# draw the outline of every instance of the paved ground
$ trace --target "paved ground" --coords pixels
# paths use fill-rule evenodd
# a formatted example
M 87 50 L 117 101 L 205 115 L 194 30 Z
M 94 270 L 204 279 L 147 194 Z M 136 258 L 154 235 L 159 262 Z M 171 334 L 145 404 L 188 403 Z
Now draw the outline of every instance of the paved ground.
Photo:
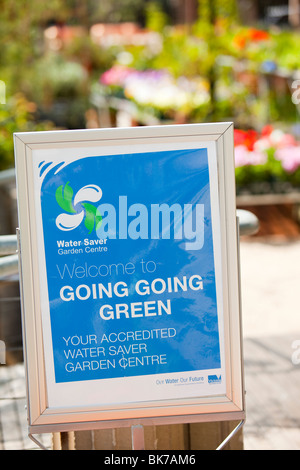
M 293 364 L 292 356 L 296 351 L 293 347 L 293 343 L 300 338 L 300 240 L 288 242 L 281 238 L 277 241 L 263 241 L 256 239 L 241 242 L 241 268 L 243 303 L 243 322 L 247 416 L 244 432 L 245 449 L 284 450 L 300 450 L 300 365 Z M 0 367 L 0 449 L 37 448 L 26 436 L 26 423 L 24 377 L 23 366 L 20 364 L 12 368 Z M 51 443 L 50 436 L 45 435 L 44 445 Z
M 284 450 L 300 450 L 300 365 L 293 363 L 295 341 L 300 340 L 300 240 L 288 242 L 280 238 L 272 241 L 241 243 L 241 266 L 243 309 L 243 322 L 247 419 L 244 429 L 244 437 L 245 449 Z
M 29 450 L 38 449 L 38 446 L 28 437 L 27 430 L 27 420 L 25 390 L 25 384 L 24 367 L 22 363 L 11 366 L 0 366 L 0 450 Z M 37 437 L 49 449 L 52 444 L 52 435 L 45 434 Z

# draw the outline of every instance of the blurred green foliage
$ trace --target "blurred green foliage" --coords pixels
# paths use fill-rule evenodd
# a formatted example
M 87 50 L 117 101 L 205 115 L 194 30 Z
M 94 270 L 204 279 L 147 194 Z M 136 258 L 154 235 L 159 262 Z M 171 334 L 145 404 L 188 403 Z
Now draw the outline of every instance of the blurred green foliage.
M 36 123 L 34 119 L 34 114 L 36 110 L 36 105 L 25 98 L 23 94 L 17 92 L 13 97 L 9 98 L 6 104 L 0 105 L 0 171 L 9 168 L 13 165 L 13 156 L 14 152 L 13 141 L 13 132 L 23 132 L 45 130 L 50 130 L 54 128 L 51 122 Z
M 50 124 L 50 119 L 60 127 L 83 127 L 85 122 L 84 115 L 89 104 L 90 85 L 92 78 L 96 79 L 112 62 L 112 54 L 108 51 L 104 51 L 90 40 L 88 28 L 93 24 L 95 18 L 105 20 L 109 12 L 102 9 L 100 3 L 89 0 L 82 2 L 75 0 L 53 0 L 46 5 L 38 0 L 0 0 L 1 15 L 0 20 L 0 79 L 6 84 L 6 104 L 0 105 L 0 170 L 14 165 L 13 148 L 13 132 L 22 131 L 35 131 L 53 128 L 55 124 Z M 44 29 L 54 23 L 63 25 L 65 23 L 82 26 L 85 33 L 77 38 L 63 50 L 58 53 L 45 51 Z M 131 5 L 131 13 L 139 1 L 125 1 L 123 7 Z M 110 9 L 118 4 L 122 4 L 113 0 L 109 2 Z
M 167 13 L 170 3 L 166 0 L 111 0 L 107 2 L 68 0 L 52 0 L 47 6 L 38 0 L 0 0 L 1 15 L 0 20 L 0 79 L 6 83 L 6 104 L 1 106 L 0 169 L 13 164 L 12 132 L 25 129 L 36 130 L 49 126 L 49 119 L 56 126 L 69 128 L 84 127 L 86 110 L 90 107 L 90 96 L 102 73 L 114 65 L 126 60 L 126 65 L 140 71 L 153 70 L 165 70 L 177 81 L 184 77 L 191 80 L 200 79 L 207 82 L 210 99 L 201 107 L 182 112 L 187 122 L 234 120 L 236 126 L 247 128 L 273 122 L 289 124 L 298 120 L 297 111 L 291 100 L 291 91 L 279 85 L 272 77 L 272 72 L 284 70 L 287 75 L 300 68 L 300 37 L 299 32 L 275 29 L 265 30 L 246 27 L 240 24 L 236 0 L 198 0 L 198 17 L 194 23 L 175 27 Z M 101 47 L 92 41 L 88 29 L 97 22 L 115 22 L 132 21 L 141 23 L 159 39 L 151 45 L 117 44 L 111 47 Z M 55 51 L 45 50 L 44 29 L 52 24 L 81 26 L 81 33 Z M 160 117 L 162 111 L 153 109 Z

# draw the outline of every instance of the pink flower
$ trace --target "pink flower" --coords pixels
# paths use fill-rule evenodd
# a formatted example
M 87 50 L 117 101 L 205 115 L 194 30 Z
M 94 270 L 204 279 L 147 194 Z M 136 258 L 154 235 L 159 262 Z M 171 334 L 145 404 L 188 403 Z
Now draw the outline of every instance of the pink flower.
M 235 147 L 235 165 L 236 167 L 240 167 L 251 164 L 250 163 L 249 158 L 249 152 L 246 146 L 242 145 L 239 145 Z
M 277 150 L 275 154 L 275 157 L 282 162 L 282 166 L 287 172 L 292 173 L 296 171 L 300 166 L 300 147 L 298 146 L 292 146 L 283 148 Z
M 297 145 L 297 143 L 295 139 L 292 135 L 288 134 L 284 134 L 284 135 L 281 140 L 278 144 L 278 146 L 282 148 L 282 147 L 286 147 L 295 146 Z
M 249 151 L 245 145 L 239 145 L 235 147 L 235 167 L 239 167 L 247 165 L 261 165 L 267 162 L 267 155 L 261 152 L 257 151 Z
M 260 152 L 260 153 L 265 151 L 272 147 L 269 137 L 262 137 L 255 142 L 253 147 L 255 152 Z
M 296 145 L 296 142 L 294 138 L 291 134 L 284 133 L 283 131 L 279 130 L 275 130 L 269 135 L 269 139 L 272 146 L 275 147 L 279 148 L 288 147 Z
M 267 155 L 264 153 L 256 151 L 252 151 L 254 152 L 250 152 L 251 156 L 251 164 L 254 165 L 262 165 L 266 163 L 267 161 Z
M 110 69 L 106 71 L 102 74 L 100 78 L 100 82 L 104 85 L 108 85 L 123 86 L 125 82 L 129 75 L 136 72 L 134 69 L 131 69 L 127 67 L 116 65 Z

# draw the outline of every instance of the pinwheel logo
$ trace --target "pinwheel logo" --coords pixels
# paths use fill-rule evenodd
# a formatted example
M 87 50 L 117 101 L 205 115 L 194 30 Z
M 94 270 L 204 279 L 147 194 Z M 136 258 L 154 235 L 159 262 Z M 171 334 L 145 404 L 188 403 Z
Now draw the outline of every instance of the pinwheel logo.
M 63 231 L 70 231 L 76 229 L 84 220 L 84 224 L 90 235 L 94 230 L 96 231 L 101 225 L 102 221 L 102 217 L 97 207 L 91 203 L 97 203 L 102 198 L 102 192 L 101 188 L 95 185 L 87 185 L 78 190 L 73 199 L 74 192 L 68 181 L 65 185 L 60 185 L 57 189 L 55 195 L 58 204 L 65 213 L 60 213 L 56 219 L 56 224 L 57 228 Z

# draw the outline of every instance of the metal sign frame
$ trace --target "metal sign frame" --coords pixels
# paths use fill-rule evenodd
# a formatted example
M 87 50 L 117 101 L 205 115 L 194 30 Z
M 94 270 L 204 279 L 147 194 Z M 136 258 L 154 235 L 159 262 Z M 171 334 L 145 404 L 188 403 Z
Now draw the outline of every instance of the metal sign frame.
M 91 130 L 15 133 L 14 138 L 16 167 L 19 223 L 19 250 L 24 356 L 26 372 L 28 411 L 28 422 L 30 435 L 36 433 L 133 426 L 235 420 L 245 420 L 245 413 L 239 269 L 238 237 L 236 219 L 233 131 L 233 123 L 215 123 L 213 124 L 200 124 Z M 148 144 L 164 150 L 190 147 L 192 141 L 192 148 L 207 146 L 214 148 L 216 159 L 217 177 L 213 184 L 217 186 L 220 239 L 219 262 L 222 281 L 221 300 L 224 318 L 224 327 L 222 334 L 224 350 L 226 381 L 226 392 L 220 395 L 144 401 L 105 406 L 101 405 L 94 405 L 82 403 L 77 406 L 51 406 L 51 392 L 47 378 L 46 364 L 52 351 L 47 350 L 43 326 L 41 284 L 46 276 L 45 272 L 41 272 L 40 228 L 39 214 L 36 202 L 36 190 L 33 168 L 37 163 L 37 156 L 40 151 L 50 150 L 64 156 L 67 150 L 76 148 L 88 155 L 95 147 L 108 148 L 113 147 L 112 154 L 116 154 L 126 146 L 134 153 L 136 145 L 145 149 Z

